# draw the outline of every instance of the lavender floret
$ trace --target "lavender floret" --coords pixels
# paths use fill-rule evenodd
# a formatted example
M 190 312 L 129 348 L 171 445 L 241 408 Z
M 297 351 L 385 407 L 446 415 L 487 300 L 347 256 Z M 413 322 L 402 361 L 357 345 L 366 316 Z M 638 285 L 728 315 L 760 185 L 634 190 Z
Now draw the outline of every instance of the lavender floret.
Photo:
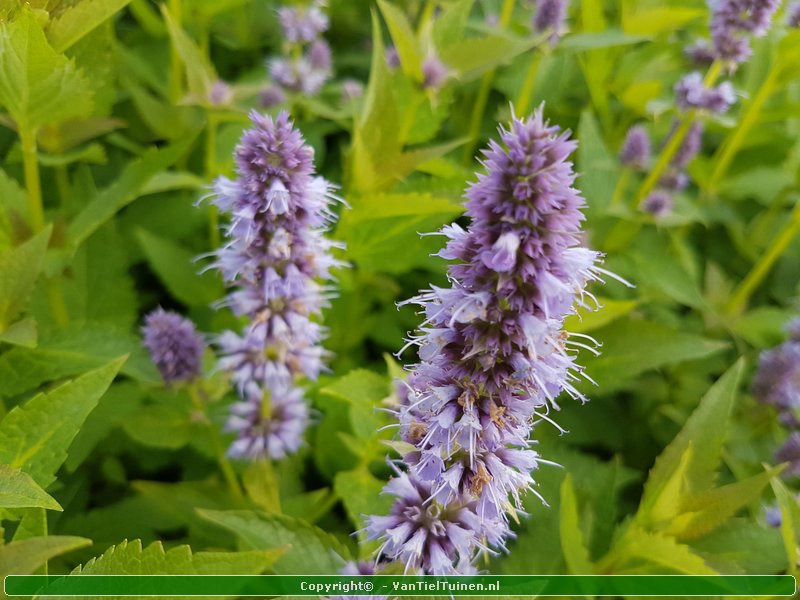
M 651 150 L 651 144 L 649 135 L 645 127 L 637 125 L 630 128 L 627 134 L 622 147 L 620 151 L 619 158 L 622 165 L 640 171 L 646 169 L 650 160 Z
M 144 345 L 165 382 L 170 383 L 193 380 L 201 374 L 202 358 L 205 346 L 193 323 L 179 314 L 158 308 L 147 315 L 142 329 Z
M 704 84 L 702 75 L 698 72 L 692 72 L 681 79 L 675 86 L 676 102 L 679 108 L 684 111 L 692 109 L 703 109 L 719 114 L 726 112 L 735 101 L 736 97 L 732 85 L 728 82 L 724 82 L 716 87 L 708 87 Z

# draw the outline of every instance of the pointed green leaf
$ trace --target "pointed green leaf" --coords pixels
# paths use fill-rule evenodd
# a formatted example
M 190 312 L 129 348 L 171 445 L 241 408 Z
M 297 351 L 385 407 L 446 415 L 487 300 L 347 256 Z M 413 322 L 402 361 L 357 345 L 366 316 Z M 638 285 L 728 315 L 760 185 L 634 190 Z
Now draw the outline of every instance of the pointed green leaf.
M 202 517 L 236 534 L 245 549 L 270 549 L 288 547 L 286 553 L 274 564 L 273 569 L 276 574 L 337 574 L 345 561 L 350 558 L 350 553 L 335 537 L 299 519 L 255 511 L 227 511 L 197 510 Z
M 82 0 L 71 5 L 56 18 L 49 22 L 46 29 L 47 36 L 54 49 L 59 52 L 63 52 L 115 14 L 123 9 L 132 0 Z
M 17 248 L 0 253 L 0 332 L 5 331 L 14 321 L 24 308 L 33 289 L 42 267 L 43 261 L 52 229 L 49 227 L 44 230 Z
M 217 79 L 217 75 L 213 67 L 204 54 L 187 34 L 175 21 L 166 4 L 162 4 L 160 9 L 167 24 L 168 31 L 173 45 L 181 59 L 185 68 L 189 92 L 195 101 L 203 103 L 207 100 L 207 95 L 213 84 Z
M 80 212 L 69 226 L 68 231 L 70 242 L 76 247 L 81 244 L 93 233 L 123 208 L 140 196 L 147 185 L 158 173 L 168 168 L 184 154 L 194 141 L 193 137 L 160 149 L 150 149 L 140 158 L 130 163 L 115 182 L 103 190 Z
M 4 464 L 0 464 L 0 508 L 41 508 L 59 511 L 63 510 L 59 503 L 49 495 L 26 473 L 20 470 Z
M 412 80 L 422 81 L 422 58 L 419 51 L 417 41 L 410 23 L 403 12 L 394 5 L 384 0 L 378 0 L 378 5 L 386 22 L 395 47 L 398 53 L 403 70 Z
M 615 555 L 621 557 L 621 561 L 614 566 L 613 574 L 652 574 L 670 572 L 694 575 L 713 575 L 718 573 L 708 565 L 704 559 L 693 551 L 689 546 L 677 543 L 673 538 L 660 534 L 650 533 L 636 527 L 630 528 L 615 550 Z
M 0 342 L 32 349 L 37 343 L 37 328 L 36 321 L 31 318 L 25 318 L 12 324 L 4 331 L 0 333 Z
M 570 573 L 576 575 L 593 573 L 593 566 L 589 558 L 589 554 L 584 541 L 583 533 L 580 528 L 577 500 L 572 483 L 571 475 L 567 474 L 560 487 L 560 535 L 561 545 L 565 560 Z
M 365 467 L 348 471 L 341 471 L 334 476 L 334 489 L 336 493 L 342 500 L 348 515 L 356 530 L 360 531 L 365 525 L 364 519 L 366 515 L 387 514 L 392 504 L 392 497 L 381 493 L 386 483 L 374 477 Z M 362 539 L 364 535 L 362 531 L 361 535 Z
M 648 488 L 648 492 L 643 498 L 636 516 L 638 521 L 652 528 L 658 528 L 664 524 L 668 524 L 679 514 L 681 503 L 685 493 L 687 483 L 686 478 L 693 454 L 693 450 L 691 440 L 680 458 L 679 462 L 668 477 L 653 483 L 652 487 Z
M 350 416 L 352 431 L 358 436 L 364 438 L 375 437 L 379 422 L 379 418 L 376 409 L 380 406 L 380 401 L 387 397 L 391 391 L 388 379 L 386 377 L 365 369 L 357 369 L 338 379 L 333 383 L 322 389 L 320 392 L 346 401 L 349 405 Z
M 485 73 L 502 65 L 510 63 L 513 59 L 521 54 L 530 50 L 538 44 L 541 39 L 532 37 L 521 38 L 498 34 L 491 34 L 485 37 L 462 39 L 441 50 L 441 57 L 444 63 L 458 73 L 459 80 L 464 82 L 474 80 Z
M 642 502 L 642 507 L 652 504 L 659 491 L 680 467 L 681 459 L 691 444 L 692 456 L 686 469 L 686 479 L 688 492 L 697 493 L 707 490 L 713 483 L 722 452 L 722 448 L 744 364 L 743 360 L 739 360 L 708 391 L 681 431 L 657 459 L 645 485 Z
M 21 131 L 33 131 L 40 126 L 88 115 L 92 109 L 92 96 L 89 83 L 81 71 L 76 68 L 73 62 L 55 51 L 48 43 L 43 30 L 30 10 L 23 10 L 15 21 L 0 24 L 0 105 L 5 107 L 17 123 Z
M 31 574 L 47 561 L 55 557 L 77 549 L 91 545 L 92 541 L 86 538 L 66 536 L 48 536 L 17 541 L 4 545 L 0 545 L 0 580 L 4 579 L 7 574 Z
M 91 371 L 48 392 L 38 394 L 22 405 L 14 407 L 0 423 L 0 462 L 25 471 L 44 489 L 55 479 L 56 472 L 66 458 L 69 446 L 84 421 L 109 386 L 124 362 L 125 358 L 116 360 L 101 368 Z

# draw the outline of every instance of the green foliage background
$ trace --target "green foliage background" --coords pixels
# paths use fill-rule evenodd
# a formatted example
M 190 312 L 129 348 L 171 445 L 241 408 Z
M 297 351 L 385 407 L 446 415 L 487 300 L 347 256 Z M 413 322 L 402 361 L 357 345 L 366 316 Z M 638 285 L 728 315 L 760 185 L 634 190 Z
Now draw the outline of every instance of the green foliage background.
M 261 0 L 29 0 L 1 0 L 0 10 L 0 323 L 0 573 L 63 572 L 79 566 L 81 572 L 335 573 L 345 560 L 370 554 L 351 533 L 363 527 L 363 514 L 386 512 L 389 501 L 378 493 L 389 473 L 384 456 L 397 450 L 379 407 L 390 400 L 401 367 L 392 356 L 419 318 L 395 303 L 444 278 L 445 263 L 432 256 L 442 240 L 418 235 L 460 217 L 462 192 L 479 167 L 476 154 L 515 107 L 546 104 L 546 115 L 578 137 L 578 184 L 588 201 L 587 228 L 590 245 L 607 253 L 607 267 L 637 285 L 633 291 L 613 283 L 593 289 L 606 308 L 571 320 L 569 327 L 602 341 L 602 356 L 580 356 L 597 385 L 584 407 L 564 400 L 558 419 L 570 435 L 540 425 L 538 450 L 565 469 L 542 468 L 536 478 L 548 508 L 532 495 L 509 552 L 484 564 L 495 573 L 796 573 L 799 517 L 791 483 L 782 481 L 771 455 L 785 435 L 771 410 L 755 403 L 748 391 L 758 352 L 782 341 L 781 327 L 796 312 L 800 263 L 798 192 L 800 159 L 800 31 L 787 29 L 780 13 L 770 35 L 754 42 L 754 56 L 733 78 L 740 100 L 728 115 L 707 121 L 703 153 L 689 166 L 693 185 L 678 197 L 674 214 L 657 222 L 635 208 L 638 178 L 620 167 L 616 155 L 628 126 L 643 120 L 662 141 L 673 119 L 672 84 L 691 68 L 681 53 L 686 44 L 707 33 L 708 9 L 700 0 L 573 0 L 569 34 L 552 49 L 529 31 L 531 8 L 524 2 L 459 0 L 386 2 L 332 0 L 330 33 L 337 75 L 318 98 L 290 97 L 287 107 L 316 152 L 317 170 L 340 185 L 348 204 L 332 236 L 348 244 L 343 256 L 353 267 L 339 273 L 340 295 L 326 315 L 333 369 L 309 391 L 318 417 L 300 454 L 279 464 L 235 463 L 226 479 L 218 448 L 230 441 L 220 430 L 232 395 L 222 375 L 209 376 L 199 401 L 180 389 L 165 389 L 139 342 L 141 315 L 158 305 L 185 312 L 207 333 L 237 325 L 232 316 L 209 306 L 223 295 L 222 283 L 193 260 L 220 243 L 216 216 L 206 205 L 194 206 L 215 176 L 232 172 L 232 152 L 266 79 L 264 58 L 282 52 L 274 3 Z M 421 61 L 434 48 L 454 74 L 436 93 L 421 90 Z M 213 106 L 208 95 L 218 77 L 234 85 L 233 103 Z M 349 77 L 368 85 L 363 99 L 343 101 L 340 84 Z M 765 525 L 762 506 L 778 502 L 784 519 L 779 530 Z M 399 50 L 403 67 L 392 72 L 383 59 L 389 42 Z M 500 26 L 486 25 L 488 14 L 500 14 Z

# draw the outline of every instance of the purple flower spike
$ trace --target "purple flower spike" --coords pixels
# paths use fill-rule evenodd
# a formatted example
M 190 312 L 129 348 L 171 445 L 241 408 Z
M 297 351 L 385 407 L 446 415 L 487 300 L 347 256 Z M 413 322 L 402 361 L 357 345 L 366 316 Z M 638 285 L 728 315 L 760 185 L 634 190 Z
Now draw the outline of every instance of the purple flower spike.
M 787 6 L 786 13 L 787 25 L 792 28 L 800 28 L 800 2 L 794 2 Z
M 259 96 L 260 105 L 264 108 L 272 108 L 281 105 L 287 100 L 284 91 L 279 87 L 271 84 L 262 90 Z
M 214 106 L 221 106 L 230 105 L 234 99 L 234 93 L 229 84 L 221 80 L 217 80 L 213 85 L 209 92 L 208 97 L 209 103 Z
M 169 383 L 193 380 L 201 374 L 202 357 L 205 346 L 193 323 L 179 314 L 158 308 L 147 315 L 142 329 L 144 345 L 165 382 Z
M 551 32 L 549 40 L 551 44 L 556 44 L 566 30 L 565 24 L 567 15 L 568 4 L 568 0 L 538 0 L 537 7 L 533 20 L 533 29 L 538 33 Z
M 758 369 L 753 384 L 753 394 L 760 402 L 773 406 L 782 412 L 800 408 L 800 342 L 791 340 L 775 348 L 766 351 L 761 354 Z
M 642 205 L 641 209 L 657 218 L 660 218 L 671 214 L 674 206 L 674 200 L 672 194 L 665 190 L 656 189 L 645 200 Z
M 715 58 L 714 50 L 706 40 L 699 40 L 686 48 L 685 53 L 686 57 L 697 66 L 710 66 L 713 62 Z
M 774 13 L 780 4 L 780 0 L 719 0 L 714 3 L 710 29 L 715 54 L 717 58 L 727 63 L 732 70 L 751 56 L 751 49 L 747 35 L 759 37 L 764 35 L 769 29 Z
M 321 345 L 325 330 L 316 322 L 332 291 L 321 282 L 331 279 L 331 269 L 343 265 L 330 254 L 337 245 L 326 238 L 325 233 L 333 219 L 331 204 L 336 200 L 329 182 L 313 175 L 313 150 L 294 127 L 284 111 L 275 119 L 252 112 L 253 127 L 245 132 L 236 151 L 237 180 L 219 179 L 216 184 L 216 205 L 231 218 L 226 230 L 226 244 L 217 252 L 214 264 L 231 290 L 221 305 L 229 307 L 235 315 L 247 318 L 248 324 L 241 334 L 228 331 L 220 336 L 217 343 L 221 351 L 219 368 L 230 373 L 242 401 L 233 408 L 234 419 L 232 428 L 241 434 L 231 450 L 234 455 L 251 457 L 260 452 L 277 459 L 298 447 L 308 414 L 298 406 L 303 395 L 294 382 L 299 378 L 316 379 L 323 369 L 327 353 Z M 265 409 L 263 398 L 269 398 Z
M 593 340 L 580 341 L 563 330 L 564 319 L 591 296 L 584 287 L 608 272 L 599 268 L 600 254 L 581 246 L 584 200 L 573 186 L 576 175 L 568 158 L 577 146 L 568 134 L 545 121 L 540 108 L 530 119 L 515 119 L 484 152 L 485 172 L 467 189 L 466 215 L 472 220 L 467 230 L 452 224 L 440 232 L 449 239 L 439 256 L 453 261 L 448 270 L 449 288 L 434 287 L 408 302 L 420 305 L 426 318 L 419 333 L 407 342 L 419 346 L 419 363 L 413 366 L 407 381 L 399 385 L 401 438 L 415 448 L 403 457 L 411 473 L 392 480 L 387 489 L 399 497 L 390 517 L 373 517 L 366 531 L 385 542 L 381 550 L 387 559 L 403 561 L 407 570 L 435 573 L 468 572 L 477 551 L 504 547 L 509 513 L 516 516 L 526 492 L 535 490 L 532 472 L 547 462 L 531 449 L 534 423 L 550 420 L 549 411 L 558 409 L 557 398 L 563 390 L 574 399 L 586 400 L 575 384 L 584 371 L 575 361 L 578 347 L 594 352 Z M 453 547 L 443 545 L 442 536 L 452 540 Z M 451 533 L 449 523 L 459 522 Z
M 636 170 L 645 170 L 650 160 L 651 150 L 651 144 L 649 135 L 645 127 L 637 125 L 630 128 L 627 134 L 620 152 L 619 158 L 622 165 L 629 167 Z
M 695 121 L 691 126 L 675 155 L 672 160 L 672 165 L 679 169 L 684 169 L 693 160 L 700 150 L 702 142 L 703 126 L 701 122 Z
M 736 97 L 732 85 L 728 82 L 724 82 L 715 88 L 710 88 L 705 86 L 702 75 L 698 72 L 692 72 L 680 80 L 675 86 L 676 100 L 678 106 L 681 110 L 702 109 L 719 114 L 726 112 L 735 101 Z
M 471 563 L 478 549 L 482 547 L 484 537 L 493 538 L 502 534 L 506 527 L 504 523 L 485 521 L 477 515 L 475 502 L 442 504 L 431 498 L 431 483 L 422 481 L 405 473 L 400 473 L 384 487 L 384 493 L 394 495 L 397 499 L 389 516 L 373 516 L 368 518 L 365 529 L 369 539 L 382 541 L 378 555 L 392 561 L 400 561 L 405 567 L 406 573 L 421 570 L 426 574 L 441 575 L 471 572 Z
M 391 69 L 397 69 L 401 64 L 399 54 L 395 46 L 388 46 L 385 51 L 385 58 L 387 66 Z

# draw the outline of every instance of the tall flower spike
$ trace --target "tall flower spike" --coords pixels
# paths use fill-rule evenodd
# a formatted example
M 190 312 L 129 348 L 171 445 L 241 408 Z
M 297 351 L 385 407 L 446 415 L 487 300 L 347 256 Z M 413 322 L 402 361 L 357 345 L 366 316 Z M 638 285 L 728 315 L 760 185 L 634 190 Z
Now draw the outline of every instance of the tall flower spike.
M 716 87 L 708 87 L 704 84 L 702 75 L 698 72 L 692 72 L 681 79 L 675 86 L 676 102 L 679 108 L 684 111 L 692 109 L 703 109 L 718 114 L 725 113 L 736 100 L 734 89 L 730 82 L 724 82 Z
M 147 315 L 142 329 L 144 345 L 165 382 L 169 383 L 193 380 L 201 374 L 202 357 L 205 345 L 192 322 L 178 314 L 158 308 Z
M 724 62 L 732 69 L 748 59 L 751 53 L 748 35 L 759 37 L 764 35 L 768 31 L 774 13 L 780 4 L 780 0 L 719 0 L 714 2 L 710 28 L 715 57 Z
M 568 0 L 538 0 L 536 10 L 533 20 L 533 29 L 538 33 L 551 32 L 549 40 L 551 44 L 556 44 L 566 30 L 565 26 L 567 14 L 568 4 Z
M 243 333 L 224 332 L 217 341 L 221 354 L 219 368 L 230 373 L 242 401 L 233 407 L 229 428 L 241 434 L 231 449 L 232 455 L 253 457 L 264 453 L 276 459 L 297 449 L 308 419 L 307 409 L 299 406 L 303 394 L 296 386 L 300 378 L 316 379 L 323 369 L 326 352 L 320 343 L 325 332 L 317 320 L 332 291 L 319 282 L 332 279 L 331 269 L 342 265 L 330 253 L 336 244 L 324 236 L 333 218 L 330 205 L 336 200 L 329 182 L 313 175 L 313 151 L 283 111 L 276 119 L 252 112 L 253 127 L 244 133 L 236 152 L 237 180 L 221 178 L 216 183 L 216 205 L 230 216 L 225 245 L 217 252 L 214 264 L 231 290 L 221 305 L 230 307 L 234 314 L 248 320 Z
M 575 399 L 586 399 L 575 385 L 583 371 L 575 362 L 577 348 L 595 349 L 563 330 L 563 322 L 577 304 L 587 306 L 585 285 L 607 273 L 598 266 L 600 255 L 581 246 L 584 199 L 572 185 L 576 177 L 568 158 L 577 146 L 568 134 L 545 122 L 541 108 L 528 120 L 515 119 L 484 152 L 485 171 L 467 190 L 466 214 L 472 221 L 466 230 L 455 224 L 441 230 L 449 240 L 439 256 L 456 261 L 447 269 L 451 288 L 434 288 L 409 301 L 421 305 L 425 316 L 420 335 L 408 341 L 419 346 L 419 360 L 403 387 L 398 412 L 403 440 L 415 448 L 403 457 L 410 469 L 410 482 L 419 482 L 430 495 L 423 503 L 440 516 L 465 506 L 479 518 L 458 552 L 427 561 L 419 543 L 430 538 L 420 533 L 418 539 L 386 532 L 385 555 L 403 560 L 410 570 L 461 570 L 479 547 L 476 540 L 486 538 L 486 547 L 499 547 L 508 533 L 507 516 L 521 508 L 522 496 L 535 486 L 531 473 L 544 462 L 532 448 L 531 431 L 535 422 L 552 421 L 547 413 L 558 408 L 557 397 L 563 390 Z

